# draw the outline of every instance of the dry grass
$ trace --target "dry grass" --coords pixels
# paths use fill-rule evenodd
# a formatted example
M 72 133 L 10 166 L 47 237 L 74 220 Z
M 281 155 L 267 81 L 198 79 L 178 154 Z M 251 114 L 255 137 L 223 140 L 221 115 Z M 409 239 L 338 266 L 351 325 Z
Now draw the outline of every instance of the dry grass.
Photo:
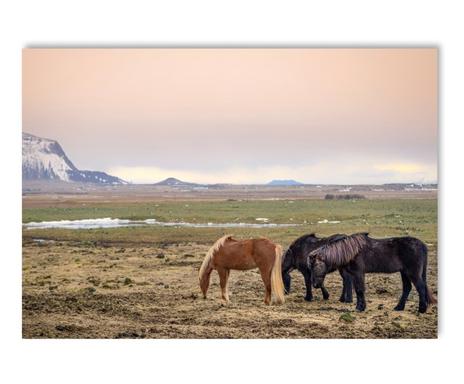
M 399 275 L 369 275 L 367 279 L 367 309 L 365 313 L 355 313 L 353 304 L 338 303 L 342 279 L 336 274 L 329 275 L 326 284 L 332 297 L 327 301 L 323 301 L 320 292 L 314 292 L 315 300 L 309 304 L 303 300 L 304 291 L 303 278 L 294 271 L 292 292 L 284 305 L 270 307 L 263 304 L 264 290 L 258 271 L 232 272 L 230 281 L 231 303 L 227 307 L 221 302 L 217 274 L 214 272 L 208 300 L 202 300 L 198 285 L 198 268 L 210 244 L 184 243 L 159 244 L 151 246 L 133 243 L 124 247 L 62 241 L 51 241 L 39 243 L 26 239 L 23 245 L 23 337 L 28 338 L 387 338 L 433 338 L 437 336 L 437 309 L 435 305 L 425 314 L 417 314 L 417 294 L 413 292 L 404 312 L 392 311 L 402 290 Z M 429 283 L 434 291 L 437 285 L 436 242 L 430 245 Z

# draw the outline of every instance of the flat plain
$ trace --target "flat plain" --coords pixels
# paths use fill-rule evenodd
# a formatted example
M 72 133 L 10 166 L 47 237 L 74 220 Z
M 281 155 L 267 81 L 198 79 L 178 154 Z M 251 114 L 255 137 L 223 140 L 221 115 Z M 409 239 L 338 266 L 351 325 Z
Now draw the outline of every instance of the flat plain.
M 437 337 L 438 307 L 432 305 L 426 314 L 417 314 L 418 298 L 414 289 L 403 313 L 392 311 L 401 293 L 400 274 L 367 276 L 367 311 L 357 314 L 353 304 L 340 304 L 341 280 L 337 273 L 329 274 L 326 285 L 331 295 L 328 301 L 324 301 L 319 291 L 314 291 L 314 302 L 305 302 L 303 277 L 296 270 L 292 274 L 292 290 L 282 306 L 267 306 L 263 303 L 264 288 L 257 269 L 245 272 L 232 271 L 230 282 L 231 303 L 227 305 L 221 302 L 217 276 L 214 272 L 207 300 L 201 297 L 198 282 L 198 269 L 205 254 L 215 240 L 226 233 L 232 233 L 238 238 L 266 236 L 286 248 L 298 236 L 314 232 L 321 236 L 339 233 L 369 232 L 372 237 L 384 237 L 409 235 L 417 237 L 426 243 L 429 249 L 428 282 L 433 291 L 437 293 L 437 205 L 436 192 L 425 191 L 365 193 L 367 200 L 323 200 L 324 192 L 315 187 L 311 190 L 291 189 L 221 189 L 213 193 L 164 188 L 152 191 L 148 188 L 137 190 L 108 188 L 96 190 L 28 193 L 23 195 L 23 222 L 101 218 L 107 217 L 136 220 L 155 219 L 160 222 L 216 223 L 258 223 L 257 218 L 267 218 L 269 223 L 295 225 L 290 227 L 248 228 L 204 228 L 149 226 L 73 230 L 69 229 L 23 229 L 23 338 L 433 338 Z

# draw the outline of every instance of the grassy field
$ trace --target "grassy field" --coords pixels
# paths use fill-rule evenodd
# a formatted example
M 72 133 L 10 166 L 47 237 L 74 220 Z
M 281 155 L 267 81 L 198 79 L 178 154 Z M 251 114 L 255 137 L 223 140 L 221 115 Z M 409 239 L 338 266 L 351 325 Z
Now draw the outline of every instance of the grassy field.
M 437 307 L 433 307 L 424 315 L 417 315 L 417 295 L 413 291 L 404 313 L 392 311 L 401 292 L 400 275 L 369 275 L 367 281 L 367 312 L 355 313 L 354 305 L 338 303 L 341 286 L 339 274 L 331 274 L 326 283 L 332 298 L 324 302 L 319 292 L 315 292 L 315 301 L 308 303 L 303 300 L 304 290 L 302 277 L 295 271 L 293 291 L 283 306 L 267 307 L 263 302 L 264 289 L 258 271 L 232 272 L 230 284 L 231 304 L 226 306 L 221 303 L 217 275 L 214 275 L 208 300 L 200 299 L 197 270 L 209 246 L 224 233 L 232 233 L 239 238 L 265 236 L 287 247 L 296 237 L 311 232 L 323 235 L 369 231 L 373 237 L 412 235 L 424 241 L 429 247 L 429 283 L 433 291 L 437 290 L 437 199 L 384 199 L 351 201 L 299 200 L 155 201 L 137 203 L 122 201 L 106 202 L 102 199 L 82 205 L 71 198 L 60 202 L 52 201 L 46 206 L 23 208 L 23 222 L 51 220 L 100 218 L 105 217 L 136 219 L 154 218 L 160 221 L 182 221 L 196 223 L 257 222 L 255 218 L 266 217 L 272 223 L 293 223 L 299 226 L 267 228 L 195 228 L 147 226 L 126 228 L 81 230 L 43 229 L 23 230 L 23 336 L 27 338 L 44 337 L 82 338 L 91 337 L 192 337 L 196 338 L 215 337 L 320 337 L 360 338 L 396 337 L 400 338 L 437 337 Z M 317 224 L 324 219 L 341 222 L 336 224 Z

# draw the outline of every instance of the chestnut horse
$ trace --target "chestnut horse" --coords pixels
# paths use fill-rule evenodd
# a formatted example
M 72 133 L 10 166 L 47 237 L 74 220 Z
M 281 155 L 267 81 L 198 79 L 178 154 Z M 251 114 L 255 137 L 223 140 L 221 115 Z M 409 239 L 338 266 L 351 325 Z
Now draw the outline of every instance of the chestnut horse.
M 265 286 L 265 295 L 264 302 L 269 305 L 271 303 L 280 304 L 284 302 L 284 288 L 281 269 L 282 259 L 282 249 L 280 245 L 276 244 L 265 238 L 241 240 L 236 240 L 230 235 L 226 235 L 217 240 L 207 253 L 199 271 L 199 277 L 200 287 L 205 299 L 209 285 L 211 272 L 215 269 L 219 274 L 222 297 L 228 304 L 229 300 L 228 286 L 227 286 L 230 270 L 247 270 L 258 268 Z

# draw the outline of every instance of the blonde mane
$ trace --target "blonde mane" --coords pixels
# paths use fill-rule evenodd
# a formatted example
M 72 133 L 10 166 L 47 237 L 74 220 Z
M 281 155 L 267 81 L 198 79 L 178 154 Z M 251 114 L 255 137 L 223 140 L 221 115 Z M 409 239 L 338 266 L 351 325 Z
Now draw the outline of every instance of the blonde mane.
M 367 243 L 367 235 L 364 233 L 348 236 L 336 241 L 331 242 L 320 247 L 313 251 L 308 255 L 311 257 L 320 257 L 325 262 L 335 267 L 347 264 L 355 258 Z
M 201 279 L 204 274 L 208 268 L 213 256 L 214 256 L 215 252 L 219 250 L 229 238 L 231 240 L 233 235 L 225 235 L 217 240 L 213 245 L 208 251 L 203 261 L 199 271 L 199 278 Z

